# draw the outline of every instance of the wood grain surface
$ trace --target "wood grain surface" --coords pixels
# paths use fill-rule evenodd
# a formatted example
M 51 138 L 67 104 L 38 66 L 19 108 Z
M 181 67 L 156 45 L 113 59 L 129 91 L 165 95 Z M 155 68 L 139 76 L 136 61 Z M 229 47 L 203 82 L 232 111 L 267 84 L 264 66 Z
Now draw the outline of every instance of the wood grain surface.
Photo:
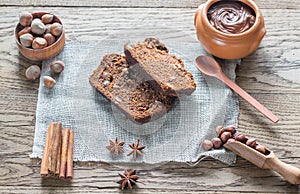
M 53 0 L 28 0 L 24 1 L 14 0 L 1 0 L 0 5 L 7 6 L 44 6 L 49 7 L 47 6 L 68 7 L 107 7 L 111 8 L 118 7 L 128 7 L 128 8 L 132 7 L 139 8 L 143 7 L 148 8 L 194 8 L 198 7 L 202 3 L 206 0 L 177 0 L 179 1 L 173 0 L 129 0 L 131 1 L 125 0 L 100 0 L 102 1 L 94 0 L 85 1 L 79 0 L 59 0 L 61 1 Z M 281 1 L 279 0 L 255 0 L 258 6 L 263 9 L 299 9 L 300 5 L 292 0 Z
M 39 62 L 31 62 L 20 55 L 15 44 L 13 30 L 18 21 L 18 13 L 25 10 L 30 12 L 43 10 L 52 12 L 60 16 L 65 27 L 68 40 L 76 39 L 103 38 L 127 38 L 134 35 L 134 26 L 146 26 L 145 35 L 155 35 L 163 32 L 164 36 L 178 40 L 185 40 L 186 36 L 176 32 L 183 31 L 189 36 L 195 36 L 193 21 L 194 8 L 200 3 L 196 1 L 155 1 L 151 3 L 144 1 L 122 1 L 118 4 L 114 1 L 93 1 L 89 2 L 69 1 L 39 1 L 35 0 L 27 1 L 11 1 L 1 0 L 0 5 L 0 140 L 0 193 L 84 193 L 89 192 L 122 193 L 115 182 L 119 179 L 117 174 L 123 167 L 100 163 L 85 163 L 75 162 L 74 167 L 74 178 L 71 182 L 52 179 L 41 179 L 39 172 L 39 160 L 29 158 L 32 148 L 34 134 L 35 114 L 38 90 L 38 81 L 33 82 L 27 81 L 24 75 L 25 68 L 33 64 L 41 65 Z M 281 119 L 277 124 L 273 124 L 242 99 L 240 101 L 239 130 L 249 136 L 257 138 L 259 142 L 275 152 L 278 157 L 285 162 L 300 168 L 300 77 L 300 13 L 299 4 L 294 4 L 294 1 L 275 1 L 258 1 L 265 18 L 267 33 L 262 43 L 255 53 L 244 59 L 241 65 L 237 69 L 237 83 L 254 97 L 277 115 Z M 270 193 L 274 192 L 283 193 L 300 193 L 300 187 L 286 182 L 278 175 L 268 170 L 261 170 L 243 159 L 238 157 L 237 163 L 231 166 L 226 165 L 212 159 L 206 159 L 195 166 L 190 166 L 186 164 L 170 163 L 162 165 L 146 167 L 139 171 L 140 178 L 146 185 L 141 184 L 134 190 L 126 193 L 178 193 L 221 192 Z M 158 27 L 157 22 L 162 22 L 176 30 L 171 32 L 164 28 Z M 171 7 L 179 8 L 145 8 L 148 7 Z M 37 7 L 41 5 L 47 5 L 47 7 Z

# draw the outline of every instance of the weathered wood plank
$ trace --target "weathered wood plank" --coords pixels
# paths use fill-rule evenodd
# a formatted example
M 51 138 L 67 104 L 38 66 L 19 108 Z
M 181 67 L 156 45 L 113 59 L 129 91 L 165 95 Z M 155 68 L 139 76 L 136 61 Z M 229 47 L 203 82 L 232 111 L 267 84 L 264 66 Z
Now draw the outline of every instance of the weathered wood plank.
M 207 1 L 205 0 L 179 0 L 181 1 L 175 0 L 142 0 L 144 1 L 138 0 L 121 0 L 123 1 L 115 0 L 103 0 L 99 1 L 95 0 L 84 1 L 78 0 L 63 0 L 59 1 L 55 0 L 28 0 L 24 1 L 14 0 L 0 0 L 0 6 L 43 6 L 47 7 L 51 6 L 68 7 L 98 7 L 100 8 L 107 7 L 111 8 L 116 7 L 130 8 L 131 7 L 139 8 L 143 7 L 150 8 L 196 8 L 202 3 Z M 299 4 L 294 1 L 290 0 L 285 1 L 275 0 L 273 1 L 255 0 L 258 6 L 263 9 L 299 9 Z
M 152 168 L 141 168 L 138 172 L 140 179 L 146 185 L 140 184 L 134 191 L 140 193 L 158 192 L 175 193 L 187 192 L 194 193 L 205 191 L 207 192 L 215 190 L 225 192 L 269 192 L 284 192 L 295 193 L 299 187 L 288 184 L 274 173 L 267 170 L 261 170 L 244 160 L 239 158 L 238 162 L 233 167 L 229 167 L 217 161 L 211 160 L 206 160 L 194 167 L 189 166 L 186 164 L 170 163 Z M 71 182 L 54 179 L 41 179 L 39 173 L 39 166 L 37 162 L 29 159 L 26 155 L 21 156 L 17 158 L 7 158 L 0 160 L 5 165 L 1 165 L 0 170 L 1 177 L 0 182 L 0 191 L 7 191 L 8 189 L 13 192 L 60 192 L 70 192 L 74 193 L 91 192 L 123 193 L 115 182 L 119 180 L 118 174 L 124 169 L 119 167 L 98 163 L 85 163 L 75 164 L 74 178 Z
M 24 76 L 25 69 L 30 65 L 41 63 L 28 61 L 19 55 L 13 36 L 13 29 L 18 19 L 18 13 L 23 10 L 33 11 L 47 9 L 60 16 L 65 26 L 68 39 L 75 39 L 129 38 L 137 35 L 137 30 L 145 36 L 153 35 L 176 40 L 196 40 L 193 24 L 193 17 L 194 9 L 188 9 L 162 8 L 158 9 L 136 8 L 70 8 L 50 7 L 44 8 L 43 7 L 0 7 L 0 14 L 0 140 L 0 192 L 43 193 L 60 191 L 73 193 L 94 192 L 116 193 L 121 192 L 115 182 L 118 178 L 117 174 L 122 168 L 100 163 L 75 163 L 75 178 L 71 183 L 54 180 L 42 180 L 39 175 L 39 166 L 38 161 L 29 159 L 33 141 L 38 82 L 28 82 Z M 254 137 L 274 151 L 284 161 L 299 167 L 300 153 L 299 143 L 300 106 L 299 102 L 300 84 L 297 73 L 300 63 L 299 58 L 300 54 L 299 29 L 300 13 L 299 9 L 275 9 L 262 9 L 266 22 L 267 34 L 258 50 L 252 55 L 244 59 L 242 64 L 237 68 L 237 83 L 267 107 L 280 117 L 279 124 L 273 124 L 256 112 L 249 104 L 241 99 L 240 105 L 241 111 L 239 119 L 240 130 L 250 136 Z M 257 168 L 239 157 L 237 164 L 230 167 L 211 159 L 205 160 L 196 166 L 192 167 L 182 164 L 171 163 L 153 168 L 143 168 L 140 172 L 141 180 L 148 184 L 139 187 L 135 192 L 142 193 L 158 193 L 162 192 L 171 193 L 187 192 L 192 193 L 198 193 L 202 191 L 220 191 L 229 193 L 242 191 L 251 193 L 259 192 L 299 193 L 300 188 L 289 184 L 276 174 L 270 171 Z M 276 2 L 280 5 L 289 3 Z

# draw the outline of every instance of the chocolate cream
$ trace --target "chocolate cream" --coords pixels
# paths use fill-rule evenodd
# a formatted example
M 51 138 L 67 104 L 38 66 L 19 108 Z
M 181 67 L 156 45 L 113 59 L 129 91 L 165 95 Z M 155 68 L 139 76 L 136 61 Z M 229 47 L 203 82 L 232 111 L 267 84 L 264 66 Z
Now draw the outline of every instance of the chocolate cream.
M 230 34 L 236 34 L 244 32 L 251 28 L 255 22 L 255 14 L 252 8 L 251 8 L 247 5 L 241 2 L 237 1 L 220 1 L 214 4 L 209 8 L 207 16 L 210 23 L 213 27 L 222 32 Z

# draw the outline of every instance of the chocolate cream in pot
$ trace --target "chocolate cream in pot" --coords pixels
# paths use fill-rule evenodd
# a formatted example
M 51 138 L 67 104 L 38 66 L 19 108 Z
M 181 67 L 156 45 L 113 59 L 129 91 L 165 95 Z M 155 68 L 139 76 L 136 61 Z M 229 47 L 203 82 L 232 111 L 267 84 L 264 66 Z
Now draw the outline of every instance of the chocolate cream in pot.
M 255 14 L 252 8 L 251 8 L 247 5 L 241 2 L 237 1 L 221 1 L 212 5 L 209 9 L 207 15 L 209 21 L 212 26 L 218 30 L 225 33 L 230 34 L 236 34 L 244 32 L 251 28 L 254 25 L 255 21 Z

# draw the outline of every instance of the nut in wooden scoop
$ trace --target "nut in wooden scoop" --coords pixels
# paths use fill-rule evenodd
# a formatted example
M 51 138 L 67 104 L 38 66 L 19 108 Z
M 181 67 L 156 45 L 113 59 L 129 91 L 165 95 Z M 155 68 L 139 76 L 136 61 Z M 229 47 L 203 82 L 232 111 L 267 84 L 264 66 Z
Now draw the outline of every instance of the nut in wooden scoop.
M 282 176 L 289 182 L 292 184 L 300 184 L 300 169 L 289 164 L 287 164 L 278 159 L 273 152 L 267 149 L 266 150 L 265 154 L 263 154 L 247 145 L 237 141 L 232 141 L 234 142 L 228 142 L 224 144 L 224 147 L 232 151 L 240 156 L 245 159 L 254 164 L 260 168 L 265 169 L 270 169 L 278 173 Z

